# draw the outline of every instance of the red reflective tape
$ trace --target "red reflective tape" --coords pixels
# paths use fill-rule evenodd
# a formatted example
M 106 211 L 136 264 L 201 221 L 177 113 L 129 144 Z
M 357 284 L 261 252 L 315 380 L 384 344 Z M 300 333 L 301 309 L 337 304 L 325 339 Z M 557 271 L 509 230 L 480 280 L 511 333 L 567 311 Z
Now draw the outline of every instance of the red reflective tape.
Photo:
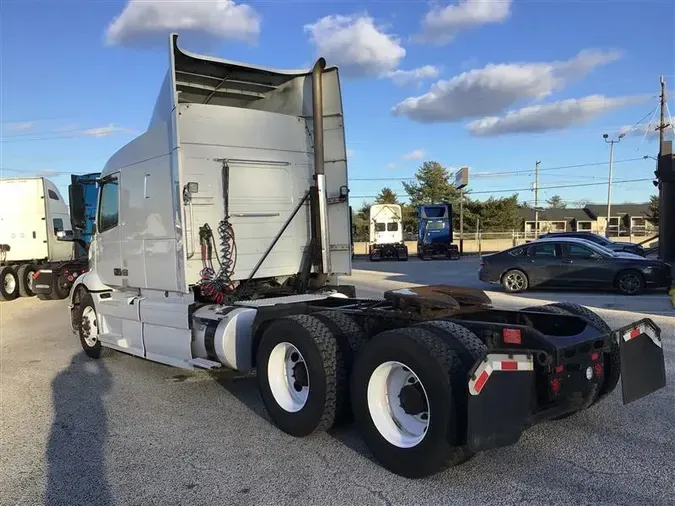
M 514 361 L 502 361 L 501 364 L 501 370 L 506 371 L 511 371 L 518 370 L 518 362 Z
M 555 367 L 555 371 L 556 373 L 560 373 L 563 372 L 564 368 L 564 365 L 559 365 Z
M 599 356 L 600 355 L 596 352 L 595 352 L 591 354 L 591 360 L 595 361 L 598 360 Z
M 635 328 L 630 331 L 630 339 L 632 339 L 638 337 L 642 332 L 640 328 Z
M 482 389 L 487 381 L 489 377 L 489 375 L 487 371 L 483 371 L 477 379 L 474 387 L 475 391 L 479 393 Z
M 503 329 L 503 339 L 505 344 L 522 344 L 522 338 L 520 329 Z

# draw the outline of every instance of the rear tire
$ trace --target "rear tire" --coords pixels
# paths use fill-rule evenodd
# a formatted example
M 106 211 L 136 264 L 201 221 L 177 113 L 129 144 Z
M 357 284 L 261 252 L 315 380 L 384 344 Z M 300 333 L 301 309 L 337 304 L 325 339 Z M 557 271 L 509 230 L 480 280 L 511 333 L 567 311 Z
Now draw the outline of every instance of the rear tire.
M 295 437 L 304 437 L 316 431 L 328 430 L 333 426 L 339 406 L 344 404 L 343 396 L 349 386 L 344 371 L 344 361 L 335 337 L 328 327 L 319 319 L 310 315 L 293 315 L 273 321 L 264 331 L 257 352 L 257 380 L 261 396 L 266 409 L 274 424 L 283 431 Z
M 502 276 L 502 285 L 507 293 L 521 293 L 526 291 L 529 287 L 529 281 L 526 274 L 522 271 L 518 269 L 511 269 Z
M 459 458 L 459 463 L 469 460 L 474 454 L 466 445 L 466 436 L 468 432 L 468 373 L 476 362 L 483 359 L 488 351 L 487 346 L 470 330 L 458 324 L 443 320 L 432 320 L 413 326 L 419 328 L 423 328 L 437 335 L 457 354 L 459 360 L 454 361 L 451 372 L 454 392 L 457 403 L 458 439 L 457 443 L 459 447 L 458 452 L 464 456 Z
M 0 267 L 0 300 L 11 301 L 19 297 L 19 280 L 17 274 L 12 267 L 8 266 Z
M 457 418 L 455 394 L 452 385 L 452 366 L 458 359 L 456 354 L 444 341 L 425 329 L 410 327 L 382 332 L 368 341 L 356 360 L 351 380 L 352 409 L 366 445 L 383 466 L 394 473 L 409 478 L 421 478 L 438 472 L 465 459 L 464 453 L 451 442 L 457 441 Z
M 343 425 L 353 421 L 349 395 L 349 379 L 353 369 L 355 358 L 367 341 L 367 335 L 359 325 L 348 315 L 339 311 L 329 311 L 314 312 L 312 315 L 322 321 L 329 329 L 335 337 L 342 360 L 342 367 L 337 368 L 337 373 L 340 377 L 337 382 L 343 389 L 337 397 L 339 404 L 336 409 L 336 416 L 333 426 Z
M 33 279 L 33 273 L 37 270 L 35 266 L 30 264 L 22 264 L 17 270 L 17 274 L 19 285 L 19 295 L 22 297 L 33 297 L 35 294 L 32 289 Z
M 97 314 L 91 294 L 87 293 L 83 298 L 78 308 L 79 314 L 79 325 L 78 332 L 81 345 L 86 355 L 91 358 L 96 359 L 102 358 L 112 354 L 113 350 L 102 345 L 99 339 L 99 326 Z

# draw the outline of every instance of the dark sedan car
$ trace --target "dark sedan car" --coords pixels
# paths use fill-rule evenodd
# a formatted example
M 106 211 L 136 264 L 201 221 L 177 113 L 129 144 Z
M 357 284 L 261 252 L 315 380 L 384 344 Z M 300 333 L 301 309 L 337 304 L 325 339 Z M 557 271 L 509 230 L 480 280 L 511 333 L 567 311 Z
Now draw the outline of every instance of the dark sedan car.
M 614 289 L 626 295 L 634 295 L 653 288 L 667 288 L 671 286 L 672 278 L 670 265 L 660 261 L 652 260 L 626 253 L 615 253 L 587 241 L 571 238 L 561 238 L 529 243 L 497 253 L 482 256 L 479 272 L 479 279 L 485 282 L 502 285 L 506 291 L 514 293 L 526 291 L 530 288 L 575 288 Z
M 613 251 L 623 251 L 643 256 L 645 256 L 645 250 L 643 246 L 638 244 L 627 242 L 615 242 L 605 237 L 595 233 L 586 231 L 579 231 L 575 232 L 554 232 L 541 235 L 539 238 L 573 238 L 584 239 L 590 241 Z

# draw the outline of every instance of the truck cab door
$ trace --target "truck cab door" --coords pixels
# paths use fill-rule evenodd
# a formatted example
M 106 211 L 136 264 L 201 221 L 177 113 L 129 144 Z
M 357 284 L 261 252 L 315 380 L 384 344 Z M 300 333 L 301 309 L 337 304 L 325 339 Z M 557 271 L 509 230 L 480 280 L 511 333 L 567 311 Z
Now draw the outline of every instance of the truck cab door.
M 120 189 L 119 172 L 105 178 L 101 183 L 96 226 L 97 230 L 95 251 L 96 271 L 102 282 L 112 288 L 122 286 L 121 230 L 119 213 L 120 205 Z
M 96 305 L 101 325 L 99 337 L 105 346 L 138 356 L 145 356 L 142 325 L 140 321 L 140 298 L 125 290 L 128 273 L 123 264 L 122 249 L 122 230 L 124 217 L 128 207 L 122 204 L 123 189 L 120 172 L 104 178 L 101 183 L 96 226 L 95 255 L 95 269 L 101 281 L 109 287 L 117 289 L 99 298 Z

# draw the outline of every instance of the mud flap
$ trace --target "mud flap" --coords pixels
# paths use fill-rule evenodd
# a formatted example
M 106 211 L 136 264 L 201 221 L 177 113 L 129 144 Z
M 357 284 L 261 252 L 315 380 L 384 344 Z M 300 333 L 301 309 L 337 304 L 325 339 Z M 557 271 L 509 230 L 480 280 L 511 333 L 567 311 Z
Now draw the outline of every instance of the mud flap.
M 662 344 L 660 328 L 648 317 L 637 322 L 614 331 L 613 338 L 619 341 L 621 369 L 621 378 L 623 401 L 624 405 L 644 397 L 661 389 L 666 386 L 665 368 L 665 362 Z
M 519 440 L 531 412 L 535 386 L 533 360 L 531 355 L 488 354 L 485 359 L 474 366 L 469 377 L 469 389 L 467 431 L 467 445 L 471 451 L 478 452 L 514 444 Z

